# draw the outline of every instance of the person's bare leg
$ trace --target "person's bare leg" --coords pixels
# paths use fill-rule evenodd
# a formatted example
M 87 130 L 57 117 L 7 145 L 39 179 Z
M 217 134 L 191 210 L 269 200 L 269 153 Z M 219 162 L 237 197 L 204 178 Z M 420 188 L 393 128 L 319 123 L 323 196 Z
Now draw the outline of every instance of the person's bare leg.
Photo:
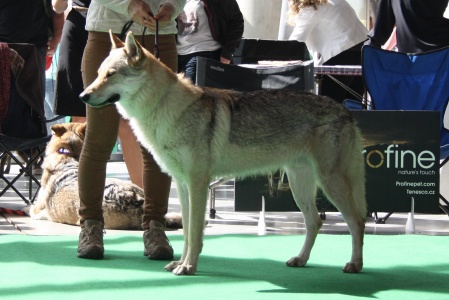
M 135 184 L 142 188 L 143 188 L 143 159 L 141 154 L 140 145 L 131 128 L 127 120 L 121 119 L 120 123 L 119 132 L 118 137 L 119 135 L 120 142 L 122 149 L 123 156 L 131 181 Z

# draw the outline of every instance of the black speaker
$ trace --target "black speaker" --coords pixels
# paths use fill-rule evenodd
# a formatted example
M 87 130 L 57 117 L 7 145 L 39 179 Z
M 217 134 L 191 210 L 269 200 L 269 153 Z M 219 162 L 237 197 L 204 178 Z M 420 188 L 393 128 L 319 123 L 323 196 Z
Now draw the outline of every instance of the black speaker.
M 299 60 L 306 61 L 311 59 L 309 52 L 305 43 L 293 40 L 273 40 L 251 39 L 242 39 L 239 47 L 235 52 L 233 56 L 233 64 L 257 64 L 258 61 L 271 60 L 285 61 L 292 60 Z

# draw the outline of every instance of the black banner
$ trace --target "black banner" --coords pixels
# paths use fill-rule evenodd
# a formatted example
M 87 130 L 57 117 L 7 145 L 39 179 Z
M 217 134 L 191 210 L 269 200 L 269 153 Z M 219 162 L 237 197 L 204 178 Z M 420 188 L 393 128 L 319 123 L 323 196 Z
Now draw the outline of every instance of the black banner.
M 361 130 L 364 141 L 364 153 L 366 172 L 366 195 L 369 212 L 409 212 L 411 208 L 411 199 L 414 198 L 415 212 L 422 213 L 439 213 L 439 160 L 440 152 L 439 139 L 440 113 L 431 111 L 351 111 Z M 289 190 L 287 178 L 279 171 L 271 176 L 264 176 L 235 182 L 235 211 L 260 211 L 262 194 L 265 198 L 265 211 L 297 211 L 298 209 Z M 319 190 L 317 196 L 317 206 L 319 211 L 337 211 L 333 206 Z

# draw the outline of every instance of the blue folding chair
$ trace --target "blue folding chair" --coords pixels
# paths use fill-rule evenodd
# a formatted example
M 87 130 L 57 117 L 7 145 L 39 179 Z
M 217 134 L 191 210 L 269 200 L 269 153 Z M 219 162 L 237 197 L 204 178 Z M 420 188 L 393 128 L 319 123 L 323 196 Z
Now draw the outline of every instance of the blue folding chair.
M 437 111 L 441 112 L 440 127 L 440 168 L 449 161 L 449 114 L 448 110 L 449 94 L 449 47 L 418 54 L 411 54 L 389 51 L 370 46 L 364 46 L 362 50 L 362 73 L 368 93 L 371 98 L 369 109 L 382 110 L 408 110 Z M 440 192 L 440 208 L 449 216 L 449 202 Z

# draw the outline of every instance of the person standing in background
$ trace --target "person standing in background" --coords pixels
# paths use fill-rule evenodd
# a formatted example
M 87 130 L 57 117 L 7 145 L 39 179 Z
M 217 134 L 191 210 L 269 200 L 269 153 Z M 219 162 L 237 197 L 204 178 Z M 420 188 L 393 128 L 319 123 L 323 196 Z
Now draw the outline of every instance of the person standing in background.
M 363 24 L 358 18 L 356 13 L 346 0 L 290 0 L 289 3 L 291 14 L 294 19 L 294 29 L 289 39 L 305 42 L 312 55 L 315 65 L 361 65 L 361 49 L 367 38 L 368 31 Z M 326 77 L 322 79 L 321 90 L 322 95 L 328 96 L 341 103 L 347 98 L 351 98 L 352 94 L 348 93 L 346 90 L 329 78 Z M 335 78 L 361 96 L 364 91 L 364 85 L 361 76 L 334 76 Z
M 369 28 L 372 28 L 373 25 L 376 21 L 377 17 L 377 13 L 379 4 L 379 0 L 370 0 L 369 3 L 370 20 L 370 24 Z
M 194 84 L 196 81 L 196 68 L 198 56 L 214 59 L 226 64 L 231 63 L 233 54 L 240 44 L 244 29 L 244 19 L 236 0 L 187 0 L 183 12 L 177 17 L 178 31 L 177 39 L 178 61 L 178 72 L 184 72 L 186 77 L 190 79 Z
M 36 45 L 40 61 L 38 72 L 42 74 L 43 81 L 42 85 L 45 91 L 45 76 L 46 56 L 52 57 L 56 50 L 62 35 L 62 29 L 64 21 L 64 14 L 52 13 L 48 16 L 46 8 L 51 8 L 51 0 L 35 0 L 31 1 L 25 0 L 15 0 L 13 1 L 0 1 L 0 42 L 13 43 L 27 43 Z
M 449 0 L 434 0 L 430 1 L 424 0 L 380 0 L 376 21 L 373 28 L 368 35 L 369 39 L 366 44 L 371 46 L 380 47 L 385 44 L 392 34 L 395 28 L 396 32 L 396 44 L 398 52 L 413 53 L 418 53 L 433 50 L 444 47 L 449 46 L 449 20 L 443 16 L 448 5 Z
M 72 0 L 72 5 L 64 23 L 60 44 L 55 88 L 54 113 L 63 116 L 71 116 L 71 122 L 85 122 L 86 110 L 86 106 L 79 98 L 80 93 L 84 90 L 81 72 L 81 63 L 84 50 L 87 40 L 88 33 L 85 29 L 87 12 L 91 0 Z M 53 9 L 57 13 L 62 13 L 66 11 L 68 7 L 68 0 L 52 0 Z

